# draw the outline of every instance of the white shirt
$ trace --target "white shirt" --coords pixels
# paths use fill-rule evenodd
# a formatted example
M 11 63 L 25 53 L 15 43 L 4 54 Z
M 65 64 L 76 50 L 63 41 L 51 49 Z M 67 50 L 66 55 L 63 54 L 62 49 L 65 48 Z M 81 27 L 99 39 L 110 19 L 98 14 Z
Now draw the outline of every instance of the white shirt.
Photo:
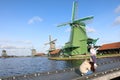
M 92 55 L 96 55 L 96 49 L 95 48 L 91 48 L 90 51 L 91 56 Z

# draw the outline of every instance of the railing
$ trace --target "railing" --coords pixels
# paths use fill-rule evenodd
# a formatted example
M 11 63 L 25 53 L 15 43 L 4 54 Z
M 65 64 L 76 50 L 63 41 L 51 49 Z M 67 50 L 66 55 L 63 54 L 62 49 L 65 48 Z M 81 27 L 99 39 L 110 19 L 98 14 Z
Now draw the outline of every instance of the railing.
M 118 68 L 116 68 L 102 72 L 99 72 L 88 76 L 84 76 L 73 79 L 71 80 L 108 80 L 118 77 L 120 77 L 120 67 Z

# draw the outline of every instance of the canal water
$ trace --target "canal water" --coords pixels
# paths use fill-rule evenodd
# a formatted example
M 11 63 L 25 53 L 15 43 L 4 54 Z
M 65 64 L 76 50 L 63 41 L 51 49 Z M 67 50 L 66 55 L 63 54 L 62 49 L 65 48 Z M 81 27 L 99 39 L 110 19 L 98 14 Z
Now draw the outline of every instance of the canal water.
M 50 60 L 46 57 L 21 57 L 17 58 L 0 58 L 0 77 L 11 76 L 18 75 L 29 74 L 39 72 L 44 72 L 51 71 L 62 70 L 66 68 L 70 68 L 72 67 L 79 66 L 82 62 L 81 60 L 73 61 L 60 61 Z M 103 58 L 105 59 L 97 59 L 98 63 L 100 63 L 113 60 L 118 58 Z M 118 56 L 119 60 L 120 58 Z
M 61 61 L 50 60 L 46 57 L 20 57 L 18 58 L 0 58 L 0 77 L 8 76 L 19 75 L 34 73 L 39 72 L 45 72 L 50 71 L 61 70 L 67 68 L 73 67 L 78 65 L 82 62 L 81 61 L 77 61 L 78 62 L 76 63 L 75 63 L 76 61 Z

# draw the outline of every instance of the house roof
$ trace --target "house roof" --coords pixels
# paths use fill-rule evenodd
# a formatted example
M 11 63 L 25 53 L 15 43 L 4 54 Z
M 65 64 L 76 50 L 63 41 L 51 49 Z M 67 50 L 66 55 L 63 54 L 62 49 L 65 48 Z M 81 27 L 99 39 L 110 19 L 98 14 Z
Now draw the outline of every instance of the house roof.
M 51 51 L 50 54 L 58 54 L 61 50 L 62 49 L 58 49 Z
M 105 44 L 100 47 L 99 50 L 105 50 L 112 49 L 116 49 L 120 48 L 120 42 L 114 42 L 116 43 Z
M 35 56 L 40 56 L 45 55 L 45 53 L 36 53 Z

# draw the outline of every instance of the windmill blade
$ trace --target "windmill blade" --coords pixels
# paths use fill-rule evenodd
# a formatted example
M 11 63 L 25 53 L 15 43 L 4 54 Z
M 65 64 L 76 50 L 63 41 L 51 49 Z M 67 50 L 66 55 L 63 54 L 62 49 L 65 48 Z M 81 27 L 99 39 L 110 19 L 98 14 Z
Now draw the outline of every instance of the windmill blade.
M 57 41 L 57 39 L 53 40 L 48 43 L 43 44 L 46 45 L 47 45 L 53 42 Z
M 54 42 L 58 40 L 56 39 L 51 41 L 50 40 L 49 44 Z
M 85 24 L 89 24 L 93 22 L 93 19 L 87 19 L 89 20 L 81 21 L 82 22 Z
M 70 22 L 66 22 L 66 23 L 61 24 L 56 27 L 58 27 L 65 26 L 70 24 Z
M 89 17 L 87 17 L 80 19 L 74 21 L 74 23 L 84 22 L 83 21 L 94 19 L 93 18 L 93 16 Z
M 72 13 L 72 18 L 71 16 L 72 23 L 75 19 L 77 6 L 77 2 L 75 1 L 73 2 Z
M 46 43 L 43 45 L 47 45 L 51 43 Z
M 86 17 L 81 19 L 80 21 L 82 21 L 89 20 L 95 18 L 92 16 L 88 17 Z
M 93 20 L 92 19 L 83 21 L 81 21 L 85 24 L 89 24 L 93 22 Z
M 49 35 L 49 42 L 51 42 L 51 35 Z
M 56 39 L 51 42 L 53 42 L 57 41 L 57 39 Z
M 57 27 L 65 26 L 71 24 L 71 22 L 73 23 L 75 19 L 76 15 L 77 5 L 77 1 L 75 1 L 73 2 L 72 13 L 71 20 L 72 21 L 68 22 L 58 25 Z
M 51 35 L 49 35 L 49 42 L 44 44 L 45 45 L 46 45 L 50 44 L 51 40 Z

